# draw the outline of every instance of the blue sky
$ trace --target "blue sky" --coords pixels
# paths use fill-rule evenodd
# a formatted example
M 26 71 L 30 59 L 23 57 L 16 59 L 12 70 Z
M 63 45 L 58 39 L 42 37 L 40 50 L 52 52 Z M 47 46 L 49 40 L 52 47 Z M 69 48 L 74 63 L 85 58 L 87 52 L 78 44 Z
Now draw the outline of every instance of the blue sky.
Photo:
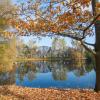
M 27 44 L 29 40 L 37 41 L 36 42 L 36 44 L 40 46 L 51 46 L 52 42 L 53 39 L 49 37 L 43 37 L 39 38 L 35 36 L 22 36 L 21 39 Z
M 51 46 L 53 38 L 52 40 L 51 37 L 42 37 L 41 40 L 37 39 L 35 38 L 37 37 L 31 36 L 26 37 L 28 36 L 25 37 L 22 37 L 22 38 L 25 42 L 26 43 L 31 39 L 36 40 L 36 42 L 39 46 L 43 46 L 41 45 L 46 46 Z M 86 41 L 90 43 L 94 43 L 95 41 L 95 36 L 91 37 L 87 37 L 86 40 Z M 71 39 L 66 37 L 64 38 L 68 46 L 71 46 Z M 28 0 L 12 0 L 13 3 L 17 3 L 21 2 L 25 1 L 24 2 Z
M 51 46 L 52 44 L 52 42 L 53 38 L 49 37 L 41 37 L 41 39 L 38 38 L 34 36 L 24 36 L 22 37 L 21 37 L 23 41 L 27 44 L 30 39 L 34 40 L 35 42 L 36 40 L 36 44 L 40 46 Z M 90 43 L 94 43 L 95 41 L 95 37 L 94 36 L 92 37 L 87 37 L 86 41 Z M 71 39 L 66 37 L 64 37 L 64 38 L 66 42 L 66 45 L 71 47 L 72 46 L 71 43 Z M 63 38 L 63 37 L 59 37 L 62 38 Z

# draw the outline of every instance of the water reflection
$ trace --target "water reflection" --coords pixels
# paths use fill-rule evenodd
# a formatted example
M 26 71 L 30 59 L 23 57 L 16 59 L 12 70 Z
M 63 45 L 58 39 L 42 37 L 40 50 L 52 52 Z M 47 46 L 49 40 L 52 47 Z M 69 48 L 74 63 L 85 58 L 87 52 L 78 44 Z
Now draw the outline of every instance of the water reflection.
M 15 77 L 15 68 L 10 69 L 9 70 L 7 66 L 7 70 L 4 66 L 4 69 L 2 66 L 2 69 L 0 71 L 0 85 L 9 85 L 10 83 L 10 85 L 15 83 L 16 78 Z
M 17 75 L 17 78 L 21 81 L 23 81 L 24 77 L 28 77 L 28 78 L 30 81 L 34 79 L 36 77 L 35 72 L 36 74 L 36 65 L 34 63 L 30 62 L 26 62 L 22 63 L 18 63 L 17 66 L 18 67 L 16 71 Z
M 14 69 L 11 74 L 11 72 L 0 73 L 0 79 L 0 84 L 6 84 L 7 80 L 10 80 L 9 85 L 12 79 L 13 80 L 12 83 L 16 83 L 16 85 L 19 85 L 31 87 L 39 87 L 43 88 L 46 87 L 50 87 L 67 88 L 94 88 L 95 84 L 95 71 L 93 69 L 93 65 L 91 64 L 92 65 L 81 64 L 81 66 L 78 66 L 69 62 L 60 62 L 62 61 L 56 62 L 49 62 L 44 61 L 40 62 L 18 62 L 16 66 L 16 72 Z

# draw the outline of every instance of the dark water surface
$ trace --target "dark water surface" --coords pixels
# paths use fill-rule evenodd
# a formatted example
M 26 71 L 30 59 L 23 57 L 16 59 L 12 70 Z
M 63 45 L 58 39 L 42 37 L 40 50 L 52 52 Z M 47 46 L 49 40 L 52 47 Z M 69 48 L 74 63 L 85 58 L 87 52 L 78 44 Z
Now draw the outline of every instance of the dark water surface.
M 56 62 L 47 62 L 43 61 L 45 62 L 18 62 L 16 65 L 16 69 L 12 70 L 13 71 L 8 71 L 6 70 L 0 71 L 0 85 L 9 84 L 15 84 L 19 86 L 24 86 L 36 88 L 46 88 L 50 87 L 63 88 L 94 88 L 95 86 L 95 72 L 92 64 L 86 65 L 87 64 L 82 65 L 82 64 L 77 65 L 75 64 L 71 64 L 68 62 L 60 62 L 62 61 Z

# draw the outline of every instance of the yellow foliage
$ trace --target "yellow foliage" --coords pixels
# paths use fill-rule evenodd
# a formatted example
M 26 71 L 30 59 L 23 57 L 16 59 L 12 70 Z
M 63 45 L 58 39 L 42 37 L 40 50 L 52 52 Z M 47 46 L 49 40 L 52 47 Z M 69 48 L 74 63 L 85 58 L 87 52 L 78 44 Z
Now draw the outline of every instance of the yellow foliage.
M 47 3 L 47 6 L 42 9 L 43 5 L 43 2 L 45 1 L 39 1 L 35 0 L 34 4 L 30 7 L 32 11 L 33 8 L 34 15 L 29 18 L 32 20 L 23 21 L 25 20 L 20 19 L 20 18 L 16 20 L 14 19 L 9 22 L 10 24 L 11 25 L 15 27 L 19 32 L 22 35 L 26 34 L 22 31 L 24 30 L 28 30 L 30 32 L 39 32 L 37 33 L 46 32 L 61 32 L 66 30 L 72 26 L 77 25 L 79 25 L 76 23 L 82 22 L 80 23 L 84 23 L 84 26 L 88 21 L 88 24 L 90 20 L 90 23 L 93 18 L 91 11 L 87 10 L 89 9 L 84 9 L 83 11 L 83 7 L 89 7 L 89 5 L 91 1 L 92 0 L 68 0 L 68 3 L 66 0 L 64 1 L 59 2 L 59 0 L 51 0 L 51 3 L 48 3 L 46 0 L 45 3 Z M 100 3 L 97 3 L 96 5 L 99 9 L 99 6 L 100 8 Z M 34 16 L 34 19 L 32 19 L 33 17 Z M 82 29 L 85 27 L 80 28 Z M 99 12 L 99 10 L 98 8 L 98 12 Z M 26 17 L 28 15 L 27 13 Z M 27 12 L 28 14 L 28 9 Z
M 100 8 L 100 2 L 98 2 L 97 4 L 96 2 L 96 7 Z
M 90 3 L 91 0 L 81 0 L 81 3 L 84 4 Z

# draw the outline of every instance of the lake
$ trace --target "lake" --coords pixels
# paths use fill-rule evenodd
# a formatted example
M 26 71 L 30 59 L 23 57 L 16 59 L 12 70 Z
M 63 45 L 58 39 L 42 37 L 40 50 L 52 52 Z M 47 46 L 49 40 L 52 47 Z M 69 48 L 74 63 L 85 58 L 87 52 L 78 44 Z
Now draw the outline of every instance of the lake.
M 58 88 L 88 88 L 93 89 L 95 87 L 95 83 L 96 77 L 94 69 L 92 64 L 73 64 L 69 62 L 65 61 L 67 62 L 58 61 L 52 62 L 41 61 L 35 62 L 29 61 L 27 62 L 17 62 L 14 66 L 13 70 L 8 70 L 4 69 L 1 71 L 0 72 L 0 85 L 9 84 L 7 85 L 15 84 L 19 86 L 23 86 L 37 88 L 53 88 L 51 87 Z

